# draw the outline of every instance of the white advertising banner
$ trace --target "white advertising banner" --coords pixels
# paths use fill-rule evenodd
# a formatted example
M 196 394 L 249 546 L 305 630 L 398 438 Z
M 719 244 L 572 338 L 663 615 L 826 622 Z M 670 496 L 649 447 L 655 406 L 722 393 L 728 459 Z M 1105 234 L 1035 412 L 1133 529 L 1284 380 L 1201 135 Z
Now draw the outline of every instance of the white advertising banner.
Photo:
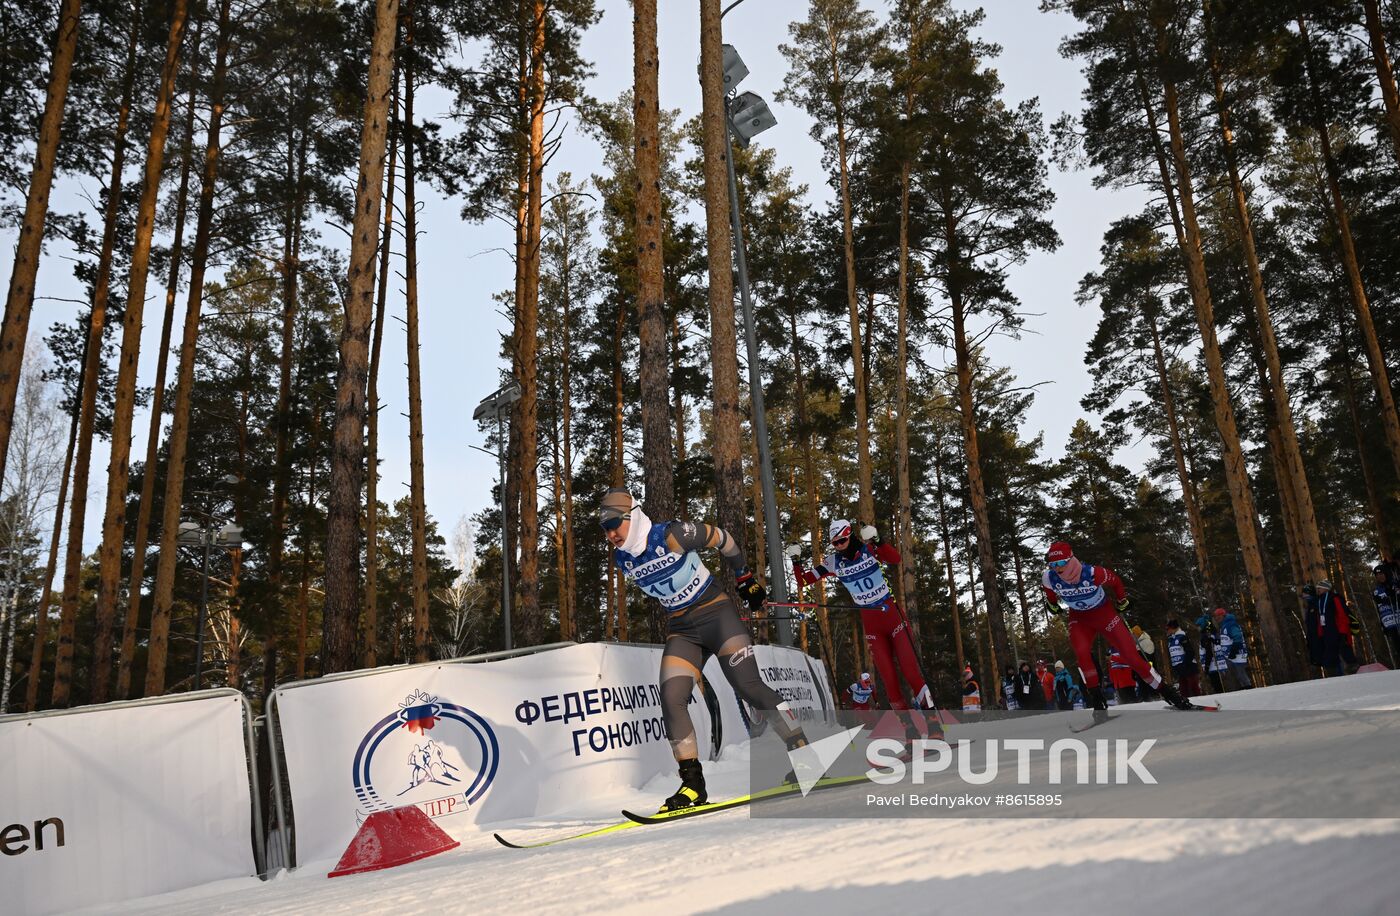
M 251 844 L 251 812 L 242 698 L 233 692 L 179 702 L 95 708 L 63 715 L 0 718 L 0 909 L 12 913 L 43 914 L 167 892 L 212 881 L 257 874 Z
M 833 711 L 834 705 L 830 695 L 829 680 L 823 663 L 794 648 L 770 645 L 755 645 L 755 656 L 763 680 L 795 708 L 803 722 L 824 720 Z M 762 733 L 768 725 L 759 713 L 738 697 L 725 679 L 718 659 L 711 657 L 704 668 L 705 679 L 715 691 L 721 713 L 722 745 L 737 744 Z
M 344 679 L 305 683 L 277 691 L 276 706 L 291 792 L 297 863 L 304 864 L 339 857 L 368 813 L 409 804 L 418 806 L 450 834 L 471 824 L 565 812 L 596 792 L 640 785 L 675 768 L 662 719 L 658 681 L 660 648 L 588 644 L 488 663 L 415 666 Z M 690 706 L 701 748 L 710 745 L 709 715 L 697 689 Z

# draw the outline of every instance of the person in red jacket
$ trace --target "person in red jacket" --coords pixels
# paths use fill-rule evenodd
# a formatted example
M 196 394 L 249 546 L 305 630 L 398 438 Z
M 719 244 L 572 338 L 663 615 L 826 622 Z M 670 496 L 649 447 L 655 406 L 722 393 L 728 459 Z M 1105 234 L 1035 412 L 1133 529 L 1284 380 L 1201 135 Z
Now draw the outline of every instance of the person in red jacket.
M 1036 671 L 1041 684 L 1043 694 L 1045 698 L 1045 709 L 1054 709 L 1055 699 L 1054 676 L 1047 667 L 1046 662 L 1038 659 Z
M 1047 568 L 1041 580 L 1045 599 L 1052 613 L 1067 612 L 1069 639 L 1076 654 L 1087 698 L 1097 721 L 1107 717 L 1107 704 L 1099 685 L 1099 675 L 1092 656 L 1094 640 L 1101 634 L 1111 647 L 1116 647 L 1126 665 L 1161 694 L 1174 708 L 1185 710 L 1199 708 L 1183 697 L 1155 671 L 1139 652 L 1134 638 L 1119 612 L 1127 609 L 1130 604 L 1123 582 L 1111 569 L 1082 563 L 1074 554 L 1071 545 L 1064 541 L 1055 541 L 1046 553 Z
M 862 627 L 892 709 L 908 710 L 898 680 L 901 673 L 917 708 L 933 712 L 935 707 L 931 692 L 920 669 L 908 620 L 902 608 L 894 599 L 880 564 L 896 566 L 903 560 L 899 551 L 881 540 L 874 526 L 863 526 L 858 540 L 854 535 L 851 522 L 840 518 L 829 525 L 828 540 L 832 549 L 809 571 L 789 547 L 794 573 L 799 587 L 810 585 L 827 576 L 835 576 L 847 590 L 854 603 L 861 608 Z M 938 730 L 936 714 L 926 723 L 931 732 Z

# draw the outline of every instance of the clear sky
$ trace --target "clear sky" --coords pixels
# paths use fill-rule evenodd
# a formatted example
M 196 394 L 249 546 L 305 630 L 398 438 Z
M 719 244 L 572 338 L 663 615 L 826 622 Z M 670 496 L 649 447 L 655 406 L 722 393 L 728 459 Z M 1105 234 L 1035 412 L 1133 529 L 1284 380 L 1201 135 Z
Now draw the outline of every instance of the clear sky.
M 420 294 L 427 505 L 446 535 L 459 518 L 488 506 L 496 470 L 495 459 L 472 448 L 485 442 L 471 416 L 476 403 L 499 384 L 499 335 L 507 327 L 490 296 L 512 285 L 511 228 L 500 222 L 474 226 L 460 221 L 458 204 L 425 191 L 420 227 Z M 988 346 L 994 362 L 1011 366 L 1024 384 L 1046 382 L 1031 411 L 1026 437 L 1044 429 L 1048 456 L 1059 455 L 1090 382 L 1082 360 L 1099 316 L 1074 304 L 1077 280 L 1096 266 L 1099 242 L 1109 222 L 1139 205 L 1134 195 L 1093 190 L 1089 173 L 1051 173 L 1051 181 L 1058 198 L 1052 216 L 1064 244 L 1057 252 L 1036 255 L 1012 273 L 1011 286 L 1030 315 L 1021 340 L 994 339 Z M 1004 48 L 996 62 L 1010 105 L 1037 96 L 1047 120 L 1079 108 L 1082 83 L 1078 62 L 1061 59 L 1056 46 L 1075 26 L 1069 17 L 1038 12 L 1038 0 L 987 0 L 981 36 Z M 742 87 L 768 98 L 779 124 L 761 137 L 818 199 L 829 195 L 817 144 L 808 136 L 809 118 L 795 107 L 772 103 L 788 69 L 777 47 L 788 39 L 788 22 L 806 16 L 806 0 L 748 0 L 725 18 L 725 40 L 738 48 L 752 72 Z M 382 473 L 381 498 L 389 502 L 407 493 L 408 467 L 404 333 L 399 321 L 387 321 L 380 380 Z M 697 4 L 692 0 L 661 0 L 659 31 L 661 104 L 690 117 L 699 112 Z M 598 71 L 588 90 L 599 99 L 614 99 L 632 83 L 631 6 L 628 0 L 599 0 L 603 19 L 586 35 L 582 51 Z M 545 180 L 565 169 L 581 178 L 601 169 L 599 150 L 589 138 L 571 129 Z M 79 293 L 64 251 L 54 246 L 42 264 L 38 290 L 41 297 L 73 298 Z M 141 384 L 151 383 L 164 285 L 153 277 L 141 367 Z M 93 455 L 93 487 L 84 546 L 95 549 L 106 482 L 107 449 L 99 447 Z M 51 323 L 74 315 L 74 304 L 46 298 L 37 302 L 30 334 L 43 335 Z M 74 208 L 81 193 L 96 197 L 93 182 L 64 181 L 54 192 L 55 206 Z M 6 275 L 12 265 L 13 232 L 0 233 Z M 137 418 L 134 459 L 144 453 L 145 418 Z M 419 107 L 427 118 L 445 119 L 445 111 L 433 111 L 431 94 Z M 402 297 L 391 299 L 391 312 L 402 315 Z M 979 4 L 955 0 L 957 6 L 972 9 Z

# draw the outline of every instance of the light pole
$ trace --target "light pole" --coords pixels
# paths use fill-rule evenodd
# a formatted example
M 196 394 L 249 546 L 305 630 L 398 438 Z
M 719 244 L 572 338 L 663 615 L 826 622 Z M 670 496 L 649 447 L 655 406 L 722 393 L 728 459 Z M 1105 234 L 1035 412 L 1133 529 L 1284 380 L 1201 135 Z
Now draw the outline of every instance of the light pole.
M 765 101 L 754 93 L 734 94 L 734 88 L 749 72 L 734 47 L 725 43 L 723 47 L 723 63 L 729 136 L 727 166 L 734 253 L 740 291 L 754 427 L 759 456 L 759 470 L 767 539 L 770 589 L 775 602 L 784 603 L 788 601 L 781 529 L 778 517 L 755 319 L 747 271 L 746 248 L 742 228 L 733 151 L 735 137 L 740 146 L 746 148 L 753 137 L 775 125 L 776 121 Z M 777 622 L 777 639 L 780 644 L 793 645 L 792 621 L 780 618 Z
M 212 512 L 205 509 L 200 511 L 202 522 L 180 522 L 177 534 L 177 544 L 202 547 L 201 582 L 201 594 L 196 626 L 196 649 L 195 690 L 202 689 L 202 673 L 204 657 L 204 634 L 206 629 L 210 548 L 215 545 L 224 548 L 235 548 L 242 545 L 242 528 L 231 521 L 213 530 L 214 518 Z M 213 491 L 191 491 L 192 495 L 204 497 L 206 504 Z M 237 484 L 238 478 L 231 474 L 220 479 L 225 484 Z
M 497 454 L 501 491 L 501 545 L 502 567 L 501 592 L 504 638 L 503 649 L 508 650 L 513 648 L 511 625 L 511 605 L 509 581 L 509 560 L 505 527 L 505 470 L 503 413 L 521 398 L 522 392 L 517 380 L 513 379 L 482 400 L 473 413 L 474 422 L 484 423 L 494 415 L 497 429 Z

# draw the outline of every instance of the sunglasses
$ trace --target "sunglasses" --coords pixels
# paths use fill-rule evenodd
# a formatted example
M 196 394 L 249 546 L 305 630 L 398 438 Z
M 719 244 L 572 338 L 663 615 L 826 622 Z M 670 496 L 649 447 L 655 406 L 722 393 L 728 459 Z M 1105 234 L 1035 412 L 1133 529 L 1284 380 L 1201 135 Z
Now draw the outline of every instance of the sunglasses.
M 604 532 L 610 532 L 619 528 L 624 520 L 623 516 L 617 516 L 599 520 L 599 524 Z
M 1070 562 L 1069 558 L 1056 561 L 1052 561 L 1048 563 L 1049 568 L 1056 569 L 1060 569 L 1066 566 Z
M 840 537 L 832 539 L 831 544 L 836 547 L 841 547 L 847 544 L 850 540 L 850 535 L 845 535 Z

